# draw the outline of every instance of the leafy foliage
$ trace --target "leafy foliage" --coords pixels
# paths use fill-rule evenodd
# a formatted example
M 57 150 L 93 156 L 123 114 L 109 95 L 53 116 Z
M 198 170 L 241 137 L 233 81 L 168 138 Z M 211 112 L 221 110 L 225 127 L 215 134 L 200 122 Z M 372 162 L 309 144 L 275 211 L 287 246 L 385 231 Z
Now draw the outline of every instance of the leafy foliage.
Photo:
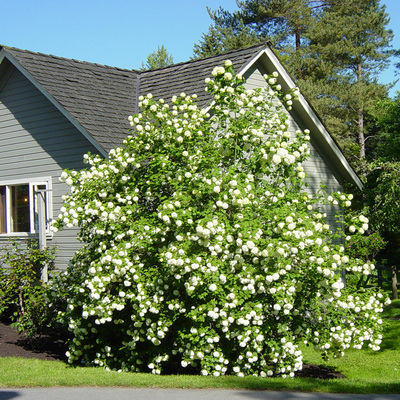
M 346 245 L 347 254 L 352 257 L 356 257 L 361 258 L 366 262 L 376 262 L 376 257 L 379 252 L 385 248 L 387 242 L 384 241 L 378 232 L 373 233 L 368 235 L 360 234 L 356 234 L 349 238 Z
M 373 229 L 378 230 L 390 243 L 384 255 L 391 265 L 398 265 L 399 255 L 400 229 L 400 203 L 399 199 L 400 193 L 400 131 L 398 119 L 398 113 L 400 105 L 399 96 L 394 99 L 386 99 L 378 102 L 374 108 L 373 112 L 376 129 L 375 140 L 371 148 L 371 158 L 365 173 L 366 177 L 365 192 L 365 208 L 371 217 L 371 222 Z
M 373 150 L 373 158 L 386 162 L 400 162 L 400 125 L 399 121 L 400 109 L 400 98 L 398 92 L 394 99 L 383 99 L 379 101 L 374 105 L 373 114 L 377 131 L 375 143 Z
M 400 217 L 399 213 L 400 207 L 400 162 L 383 162 L 381 163 L 375 163 L 375 168 L 368 174 L 366 190 L 367 191 L 366 200 L 366 205 L 370 208 L 374 226 L 382 232 L 400 233 Z
M 309 156 L 309 131 L 290 133 L 287 113 L 299 92 L 281 94 L 276 73 L 266 77 L 267 83 L 263 89 L 245 90 L 243 77 L 234 76 L 232 62 L 226 61 L 224 67 L 215 67 L 211 79 L 207 79 L 207 89 L 213 97 L 212 114 L 200 109 L 196 106 L 196 97 L 181 93 L 168 104 L 149 95 L 140 99 L 141 114 L 129 117 L 135 132 L 125 140 L 124 146 L 110 151 L 108 160 L 87 154 L 88 170 L 63 172 L 62 179 L 72 187 L 54 229 L 79 225 L 83 247 L 75 256 L 69 268 L 54 285 L 66 294 L 67 305 L 63 317 L 73 337 L 69 344 L 69 361 L 131 371 L 172 372 L 193 371 L 216 376 L 227 374 L 270 376 L 274 375 L 291 376 L 302 367 L 302 353 L 298 345 L 304 341 L 317 347 L 325 355 L 341 355 L 348 347 L 361 348 L 365 342 L 374 350 L 379 350 L 383 296 L 375 291 L 362 290 L 356 293 L 350 287 L 344 288 L 341 272 L 369 275 L 375 266 L 363 261 L 350 259 L 344 253 L 344 247 L 333 243 L 331 230 L 319 208 L 320 202 L 350 206 L 351 195 L 336 193 L 324 197 L 314 197 L 307 192 L 306 177 L 301 163 Z M 365 227 L 366 218 L 361 216 L 353 223 L 360 234 Z
M 48 304 L 46 294 L 47 290 L 46 285 L 42 283 L 40 279 L 42 270 L 46 264 L 49 271 L 54 268 L 53 264 L 55 252 L 54 248 L 39 249 L 38 244 L 36 240 L 12 240 L 9 245 L 3 248 L 3 253 L 0 257 L 0 273 L 1 277 L 0 282 L 0 317 L 12 319 L 11 320 L 20 332 L 24 332 L 29 337 L 39 335 L 43 333 L 52 318 L 48 310 Z

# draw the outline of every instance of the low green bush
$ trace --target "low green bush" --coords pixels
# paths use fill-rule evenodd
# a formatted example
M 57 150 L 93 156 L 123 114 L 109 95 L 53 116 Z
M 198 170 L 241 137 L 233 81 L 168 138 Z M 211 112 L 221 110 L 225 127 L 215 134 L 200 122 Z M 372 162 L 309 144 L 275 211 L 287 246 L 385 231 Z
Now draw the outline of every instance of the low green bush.
M 0 256 L 0 318 L 7 320 L 12 322 L 19 332 L 23 332 L 26 336 L 31 337 L 43 334 L 53 318 L 47 295 L 48 287 L 41 280 L 41 274 L 44 267 L 46 266 L 49 272 L 54 269 L 54 263 L 55 249 L 51 248 L 39 249 L 37 240 L 31 239 L 20 240 L 16 239 L 10 241 L 7 246 L 3 246 L 2 253 Z

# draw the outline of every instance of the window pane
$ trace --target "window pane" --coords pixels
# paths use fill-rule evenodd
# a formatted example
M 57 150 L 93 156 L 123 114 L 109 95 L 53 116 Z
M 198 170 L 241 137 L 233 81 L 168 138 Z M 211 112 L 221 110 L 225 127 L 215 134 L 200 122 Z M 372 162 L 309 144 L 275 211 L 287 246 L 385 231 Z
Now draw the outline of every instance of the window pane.
M 7 216 L 6 211 L 6 186 L 0 186 L 0 233 L 6 233 L 6 220 Z
M 29 191 L 29 185 L 17 185 L 15 186 L 9 186 L 11 195 L 10 197 L 11 211 L 11 232 L 30 232 Z

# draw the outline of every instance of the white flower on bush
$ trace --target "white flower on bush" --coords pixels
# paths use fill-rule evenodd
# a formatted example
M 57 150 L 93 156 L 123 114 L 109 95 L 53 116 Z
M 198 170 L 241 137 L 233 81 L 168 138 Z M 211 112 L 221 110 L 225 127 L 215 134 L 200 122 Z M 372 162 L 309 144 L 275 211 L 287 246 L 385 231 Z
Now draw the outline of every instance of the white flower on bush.
M 215 284 L 211 284 L 209 287 L 209 290 L 213 292 L 217 290 L 217 286 Z
M 214 77 L 218 75 L 223 75 L 225 73 L 225 69 L 222 67 L 215 67 L 212 72 L 212 74 Z

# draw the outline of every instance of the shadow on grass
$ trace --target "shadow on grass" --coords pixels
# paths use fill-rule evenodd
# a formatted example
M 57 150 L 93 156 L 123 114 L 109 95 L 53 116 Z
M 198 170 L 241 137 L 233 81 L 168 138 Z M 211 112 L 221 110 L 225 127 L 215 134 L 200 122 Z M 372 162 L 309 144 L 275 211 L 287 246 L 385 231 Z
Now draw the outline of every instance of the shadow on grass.
M 383 313 L 382 312 L 383 317 L 388 318 L 400 319 L 400 300 L 393 300 L 391 304 L 385 307 Z
M 382 350 L 398 350 L 399 346 L 400 319 L 400 300 L 396 300 L 391 304 L 384 309 L 383 316 L 385 318 L 384 337 L 381 347 Z
M 399 344 L 400 324 L 400 320 L 395 323 L 391 323 L 390 325 L 385 327 L 384 332 L 384 338 L 381 345 L 381 350 L 398 350 L 399 348 Z
M 251 379 L 247 379 L 239 378 L 243 380 L 230 381 L 230 386 L 236 389 L 253 390 L 285 391 L 302 392 L 334 393 L 363 394 L 396 394 L 400 393 L 400 383 L 382 383 L 356 382 L 353 380 L 340 379 L 324 380 L 309 378 L 301 378 L 301 380 L 288 380 L 287 384 L 281 380 L 267 379 L 264 381 L 251 381 Z M 251 397 L 251 391 L 247 394 Z M 323 397 L 319 397 L 321 400 Z

